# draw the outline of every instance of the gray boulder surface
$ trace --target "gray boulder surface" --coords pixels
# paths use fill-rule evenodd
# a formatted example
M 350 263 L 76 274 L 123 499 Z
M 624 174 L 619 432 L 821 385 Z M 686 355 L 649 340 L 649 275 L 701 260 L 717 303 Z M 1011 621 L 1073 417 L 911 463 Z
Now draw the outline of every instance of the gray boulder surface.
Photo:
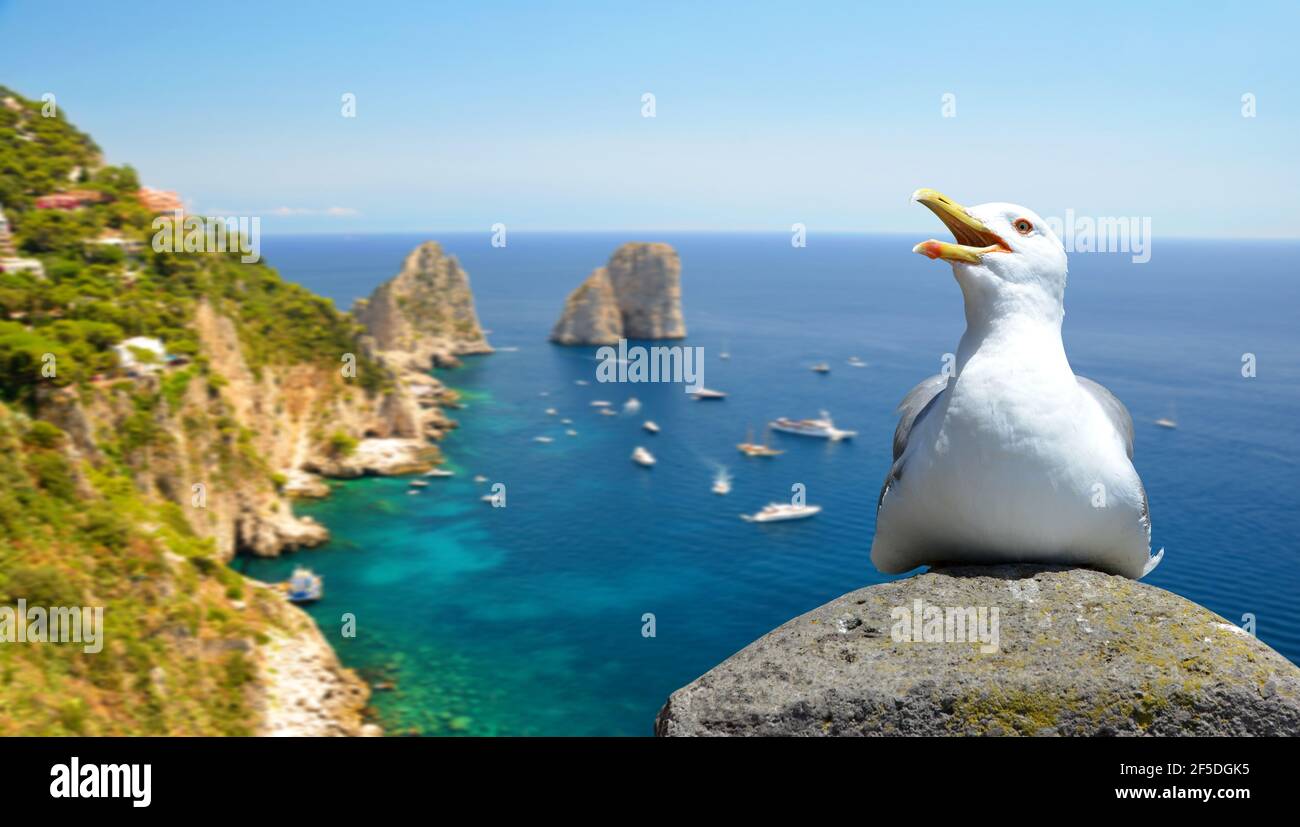
M 810 736 L 841 735 L 1300 735 L 1300 669 L 1258 639 L 1203 607 L 1159 588 L 1093 570 L 1033 565 L 948 567 L 851 592 L 780 626 L 669 697 L 654 726 L 660 736 L 725 735 Z

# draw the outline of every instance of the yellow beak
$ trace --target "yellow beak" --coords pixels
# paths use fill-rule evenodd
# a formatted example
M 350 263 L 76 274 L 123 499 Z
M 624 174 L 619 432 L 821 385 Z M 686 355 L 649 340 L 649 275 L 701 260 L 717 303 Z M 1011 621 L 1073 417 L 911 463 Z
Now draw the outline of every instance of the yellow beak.
M 955 236 L 957 243 L 942 242 L 932 239 L 916 245 L 912 250 L 933 259 L 971 263 L 978 263 L 984 254 L 996 252 L 1009 252 L 1010 248 L 1000 237 L 968 212 L 965 208 L 935 190 L 924 188 L 914 192 L 912 200 L 921 203 L 935 213 Z

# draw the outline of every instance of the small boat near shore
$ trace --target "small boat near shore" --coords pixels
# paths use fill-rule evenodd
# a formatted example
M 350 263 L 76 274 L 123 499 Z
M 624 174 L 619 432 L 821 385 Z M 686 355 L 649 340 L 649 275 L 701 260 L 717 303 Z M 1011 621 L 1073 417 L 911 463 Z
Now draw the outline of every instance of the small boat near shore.
M 832 441 L 837 441 L 854 438 L 858 433 L 855 431 L 836 428 L 829 414 L 825 411 L 820 411 L 820 418 L 795 420 L 785 417 L 778 418 L 769 423 L 769 427 L 774 430 L 797 435 L 828 439 Z
M 416 479 L 409 482 L 409 487 L 417 489 L 427 487 L 429 484 L 426 480 Z
M 554 441 L 552 437 L 546 436 L 537 436 L 532 440 L 537 443 L 548 444 Z
M 632 453 L 631 458 L 633 462 L 644 467 L 651 467 L 655 465 L 656 459 L 648 450 L 641 446 L 637 446 Z
M 316 602 L 323 597 L 323 581 L 321 577 L 306 567 L 296 567 L 289 579 L 278 586 L 290 602 L 297 604 L 304 604 Z
M 761 523 L 804 519 L 815 515 L 821 511 L 821 506 L 809 505 L 797 505 L 789 503 L 771 503 L 755 514 L 749 515 L 740 515 L 742 519 L 748 522 L 757 522 Z
M 428 477 L 443 478 L 449 478 L 455 476 L 454 472 L 450 470 L 438 468 L 435 468 L 425 472 L 424 476 Z
M 643 423 L 642 427 L 645 431 L 652 434 L 656 434 L 660 433 L 660 427 L 653 420 L 647 420 Z

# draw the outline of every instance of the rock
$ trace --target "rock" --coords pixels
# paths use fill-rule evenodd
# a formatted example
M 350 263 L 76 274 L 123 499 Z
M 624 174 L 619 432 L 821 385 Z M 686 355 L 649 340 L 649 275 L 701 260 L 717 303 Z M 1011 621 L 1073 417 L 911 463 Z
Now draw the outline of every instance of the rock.
M 353 310 L 355 316 L 366 328 L 378 356 L 394 366 L 425 370 L 435 365 L 455 364 L 455 356 L 492 352 L 478 321 L 467 275 L 455 257 L 445 255 L 437 242 L 430 241 L 422 244 L 409 253 L 399 273 L 376 289 L 369 298 L 358 302 Z
M 606 266 L 597 269 L 567 298 L 562 313 L 551 334 L 551 340 L 563 345 L 592 345 L 615 344 L 620 339 L 676 339 L 685 337 L 686 330 L 681 307 L 680 260 L 675 250 L 668 244 L 632 242 L 622 245 L 611 257 Z
M 1300 669 L 1257 639 L 1204 608 L 1174 594 L 1126 578 L 1083 569 L 1018 565 L 948 568 L 851 592 L 777 628 L 671 696 L 655 721 L 658 736 L 721 735 L 1300 735 Z M 941 625 L 939 642 L 926 642 L 925 609 L 965 608 L 984 609 L 983 639 L 945 642 Z M 908 636 L 915 615 L 923 620 L 914 636 Z M 951 636 L 958 637 L 954 610 Z

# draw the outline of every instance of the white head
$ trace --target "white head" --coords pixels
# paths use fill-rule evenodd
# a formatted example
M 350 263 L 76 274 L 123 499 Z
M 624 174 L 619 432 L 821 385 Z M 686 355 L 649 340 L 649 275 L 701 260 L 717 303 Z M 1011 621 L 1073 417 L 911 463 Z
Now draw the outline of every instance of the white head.
M 957 243 L 930 240 L 914 246 L 914 251 L 933 259 L 941 258 L 952 263 L 954 275 L 963 291 L 969 318 L 974 310 L 978 316 L 1029 315 L 1058 323 L 1063 316 L 1063 300 L 1068 268 L 1064 246 L 1046 222 L 1032 210 L 1009 203 L 988 203 L 966 208 L 934 190 L 920 189 L 912 197 L 933 211 L 953 233 Z

